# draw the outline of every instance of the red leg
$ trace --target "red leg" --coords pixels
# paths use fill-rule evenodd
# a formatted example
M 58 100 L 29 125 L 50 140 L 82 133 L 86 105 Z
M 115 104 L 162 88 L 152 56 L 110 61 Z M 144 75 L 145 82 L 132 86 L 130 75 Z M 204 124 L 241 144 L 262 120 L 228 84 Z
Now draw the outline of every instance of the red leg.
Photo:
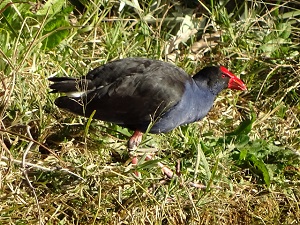
M 140 131 L 136 130 L 129 140 L 128 142 L 128 146 L 129 150 L 135 150 L 141 142 L 142 141 L 142 137 L 143 133 Z
M 128 143 L 128 147 L 129 151 L 136 150 L 138 146 L 141 142 L 142 141 L 142 137 L 143 133 L 140 131 L 136 130 L 129 140 Z M 162 169 L 163 172 L 167 177 L 172 178 L 174 174 L 169 168 L 162 164 L 163 163 L 158 162 L 158 166 Z M 138 161 L 138 160 L 137 156 L 133 155 L 132 158 L 132 165 L 137 165 Z M 151 160 L 153 156 L 147 155 L 146 158 L 147 161 Z M 140 177 L 140 174 L 136 171 L 134 172 L 136 176 Z
M 133 155 L 133 157 L 130 153 L 130 151 L 132 151 L 136 150 L 138 146 L 141 142 L 142 141 L 142 137 L 143 133 L 140 131 L 136 130 L 131 137 L 128 142 L 128 148 L 130 156 L 131 158 L 132 156 L 132 165 L 136 166 L 138 162 L 138 160 L 137 156 Z M 136 171 L 134 172 L 136 176 L 140 177 L 140 174 Z

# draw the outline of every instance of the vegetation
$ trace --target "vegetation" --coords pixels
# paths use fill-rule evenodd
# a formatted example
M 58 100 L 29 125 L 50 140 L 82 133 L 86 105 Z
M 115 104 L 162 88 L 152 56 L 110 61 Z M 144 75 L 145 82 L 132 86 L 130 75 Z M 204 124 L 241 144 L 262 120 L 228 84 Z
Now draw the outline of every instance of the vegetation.
M 0 224 L 296 224 L 300 223 L 300 159 L 300 69 L 299 38 L 300 3 L 296 1 L 238 1 L 225 0 L 222 4 L 217 1 L 134 1 L 79 0 L 17 1 L 5 0 L 0 3 L 0 196 Z M 176 129 L 168 134 L 154 135 L 145 135 L 141 148 L 157 148 L 156 160 L 147 162 L 141 161 L 137 167 L 143 178 L 136 178 L 128 161 L 126 143 L 132 131 L 110 124 L 73 115 L 58 109 L 54 104 L 55 94 L 49 94 L 48 76 L 82 76 L 90 70 L 111 60 L 134 56 L 147 57 L 173 62 L 192 74 L 207 65 L 223 64 L 244 80 L 248 88 L 247 93 L 225 91 L 219 96 L 212 110 L 206 118 L 199 122 Z M 158 160 L 173 169 L 180 164 L 180 175 L 167 180 L 156 165 Z M 203 188 L 192 187 L 194 183 Z

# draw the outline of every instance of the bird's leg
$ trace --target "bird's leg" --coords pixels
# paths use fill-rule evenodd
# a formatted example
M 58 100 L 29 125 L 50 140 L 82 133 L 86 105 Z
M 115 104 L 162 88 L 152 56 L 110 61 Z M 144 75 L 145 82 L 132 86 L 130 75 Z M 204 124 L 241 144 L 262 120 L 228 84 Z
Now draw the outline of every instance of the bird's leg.
M 142 136 L 144 134 L 140 131 L 136 130 L 130 138 L 128 142 L 128 149 L 132 151 L 136 150 L 138 146 L 141 142 L 142 140 Z
M 136 130 L 131 137 L 128 142 L 128 146 L 129 154 L 132 159 L 132 165 L 136 166 L 138 162 L 138 159 L 135 153 L 134 152 L 137 148 L 140 143 L 141 143 L 142 139 L 143 132 Z M 139 177 L 140 176 L 138 172 L 136 171 L 135 170 L 135 175 Z
M 136 154 L 135 153 L 135 152 L 137 149 L 142 140 L 142 135 L 144 134 L 140 131 L 136 130 L 131 137 L 128 142 L 128 146 L 129 154 L 131 158 L 132 162 L 131 160 L 132 165 L 136 166 L 138 162 L 138 159 Z M 158 166 L 162 169 L 163 173 L 169 178 L 172 178 L 174 175 L 173 171 L 166 166 L 159 162 L 158 161 Z M 145 160 L 147 161 L 152 160 L 152 156 L 147 154 Z M 136 171 L 135 170 L 135 175 L 139 177 L 141 175 Z

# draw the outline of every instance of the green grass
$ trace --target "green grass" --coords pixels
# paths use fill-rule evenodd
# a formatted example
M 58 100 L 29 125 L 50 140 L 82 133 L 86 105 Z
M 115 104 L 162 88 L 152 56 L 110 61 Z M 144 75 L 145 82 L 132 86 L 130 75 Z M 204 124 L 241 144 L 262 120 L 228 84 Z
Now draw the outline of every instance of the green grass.
M 5 1 L 0 3 L 0 196 L 0 224 L 258 224 L 296 224 L 300 222 L 300 194 L 299 189 L 300 165 L 300 120 L 299 28 L 300 4 L 296 2 L 280 1 L 254 1 L 234 5 L 231 1 L 225 6 L 213 1 L 182 1 L 174 4 L 167 0 L 160 4 L 155 1 L 140 1 L 139 6 L 132 1 L 126 3 L 123 9 L 118 1 L 94 0 L 89 4 L 84 1 L 85 11 L 76 12 L 71 2 L 55 1 L 9 3 Z M 222 64 L 244 80 L 248 88 L 246 93 L 225 90 L 217 99 L 209 115 L 201 121 L 175 130 L 167 134 L 145 135 L 141 148 L 157 148 L 156 161 L 139 163 L 138 169 L 142 175 L 141 179 L 134 178 L 125 145 L 132 131 L 111 124 L 79 117 L 60 110 L 53 104 L 57 94 L 49 94 L 48 77 L 53 75 L 80 77 L 93 68 L 112 60 L 133 56 L 147 57 L 173 62 L 191 74 L 209 64 Z M 155 165 L 159 160 L 173 169 L 180 163 L 180 176 L 170 180 L 166 179 Z M 25 156 L 27 162 L 35 165 L 26 169 L 27 179 L 20 161 Z M 205 189 L 191 187 L 190 182 L 206 185 Z

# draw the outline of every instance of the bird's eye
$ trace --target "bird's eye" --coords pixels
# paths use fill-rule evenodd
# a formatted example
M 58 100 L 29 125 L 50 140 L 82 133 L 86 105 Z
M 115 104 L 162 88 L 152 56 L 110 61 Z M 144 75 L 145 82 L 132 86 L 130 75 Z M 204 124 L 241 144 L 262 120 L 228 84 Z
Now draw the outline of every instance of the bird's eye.
M 222 78 L 225 78 L 227 76 L 224 74 L 222 74 Z

